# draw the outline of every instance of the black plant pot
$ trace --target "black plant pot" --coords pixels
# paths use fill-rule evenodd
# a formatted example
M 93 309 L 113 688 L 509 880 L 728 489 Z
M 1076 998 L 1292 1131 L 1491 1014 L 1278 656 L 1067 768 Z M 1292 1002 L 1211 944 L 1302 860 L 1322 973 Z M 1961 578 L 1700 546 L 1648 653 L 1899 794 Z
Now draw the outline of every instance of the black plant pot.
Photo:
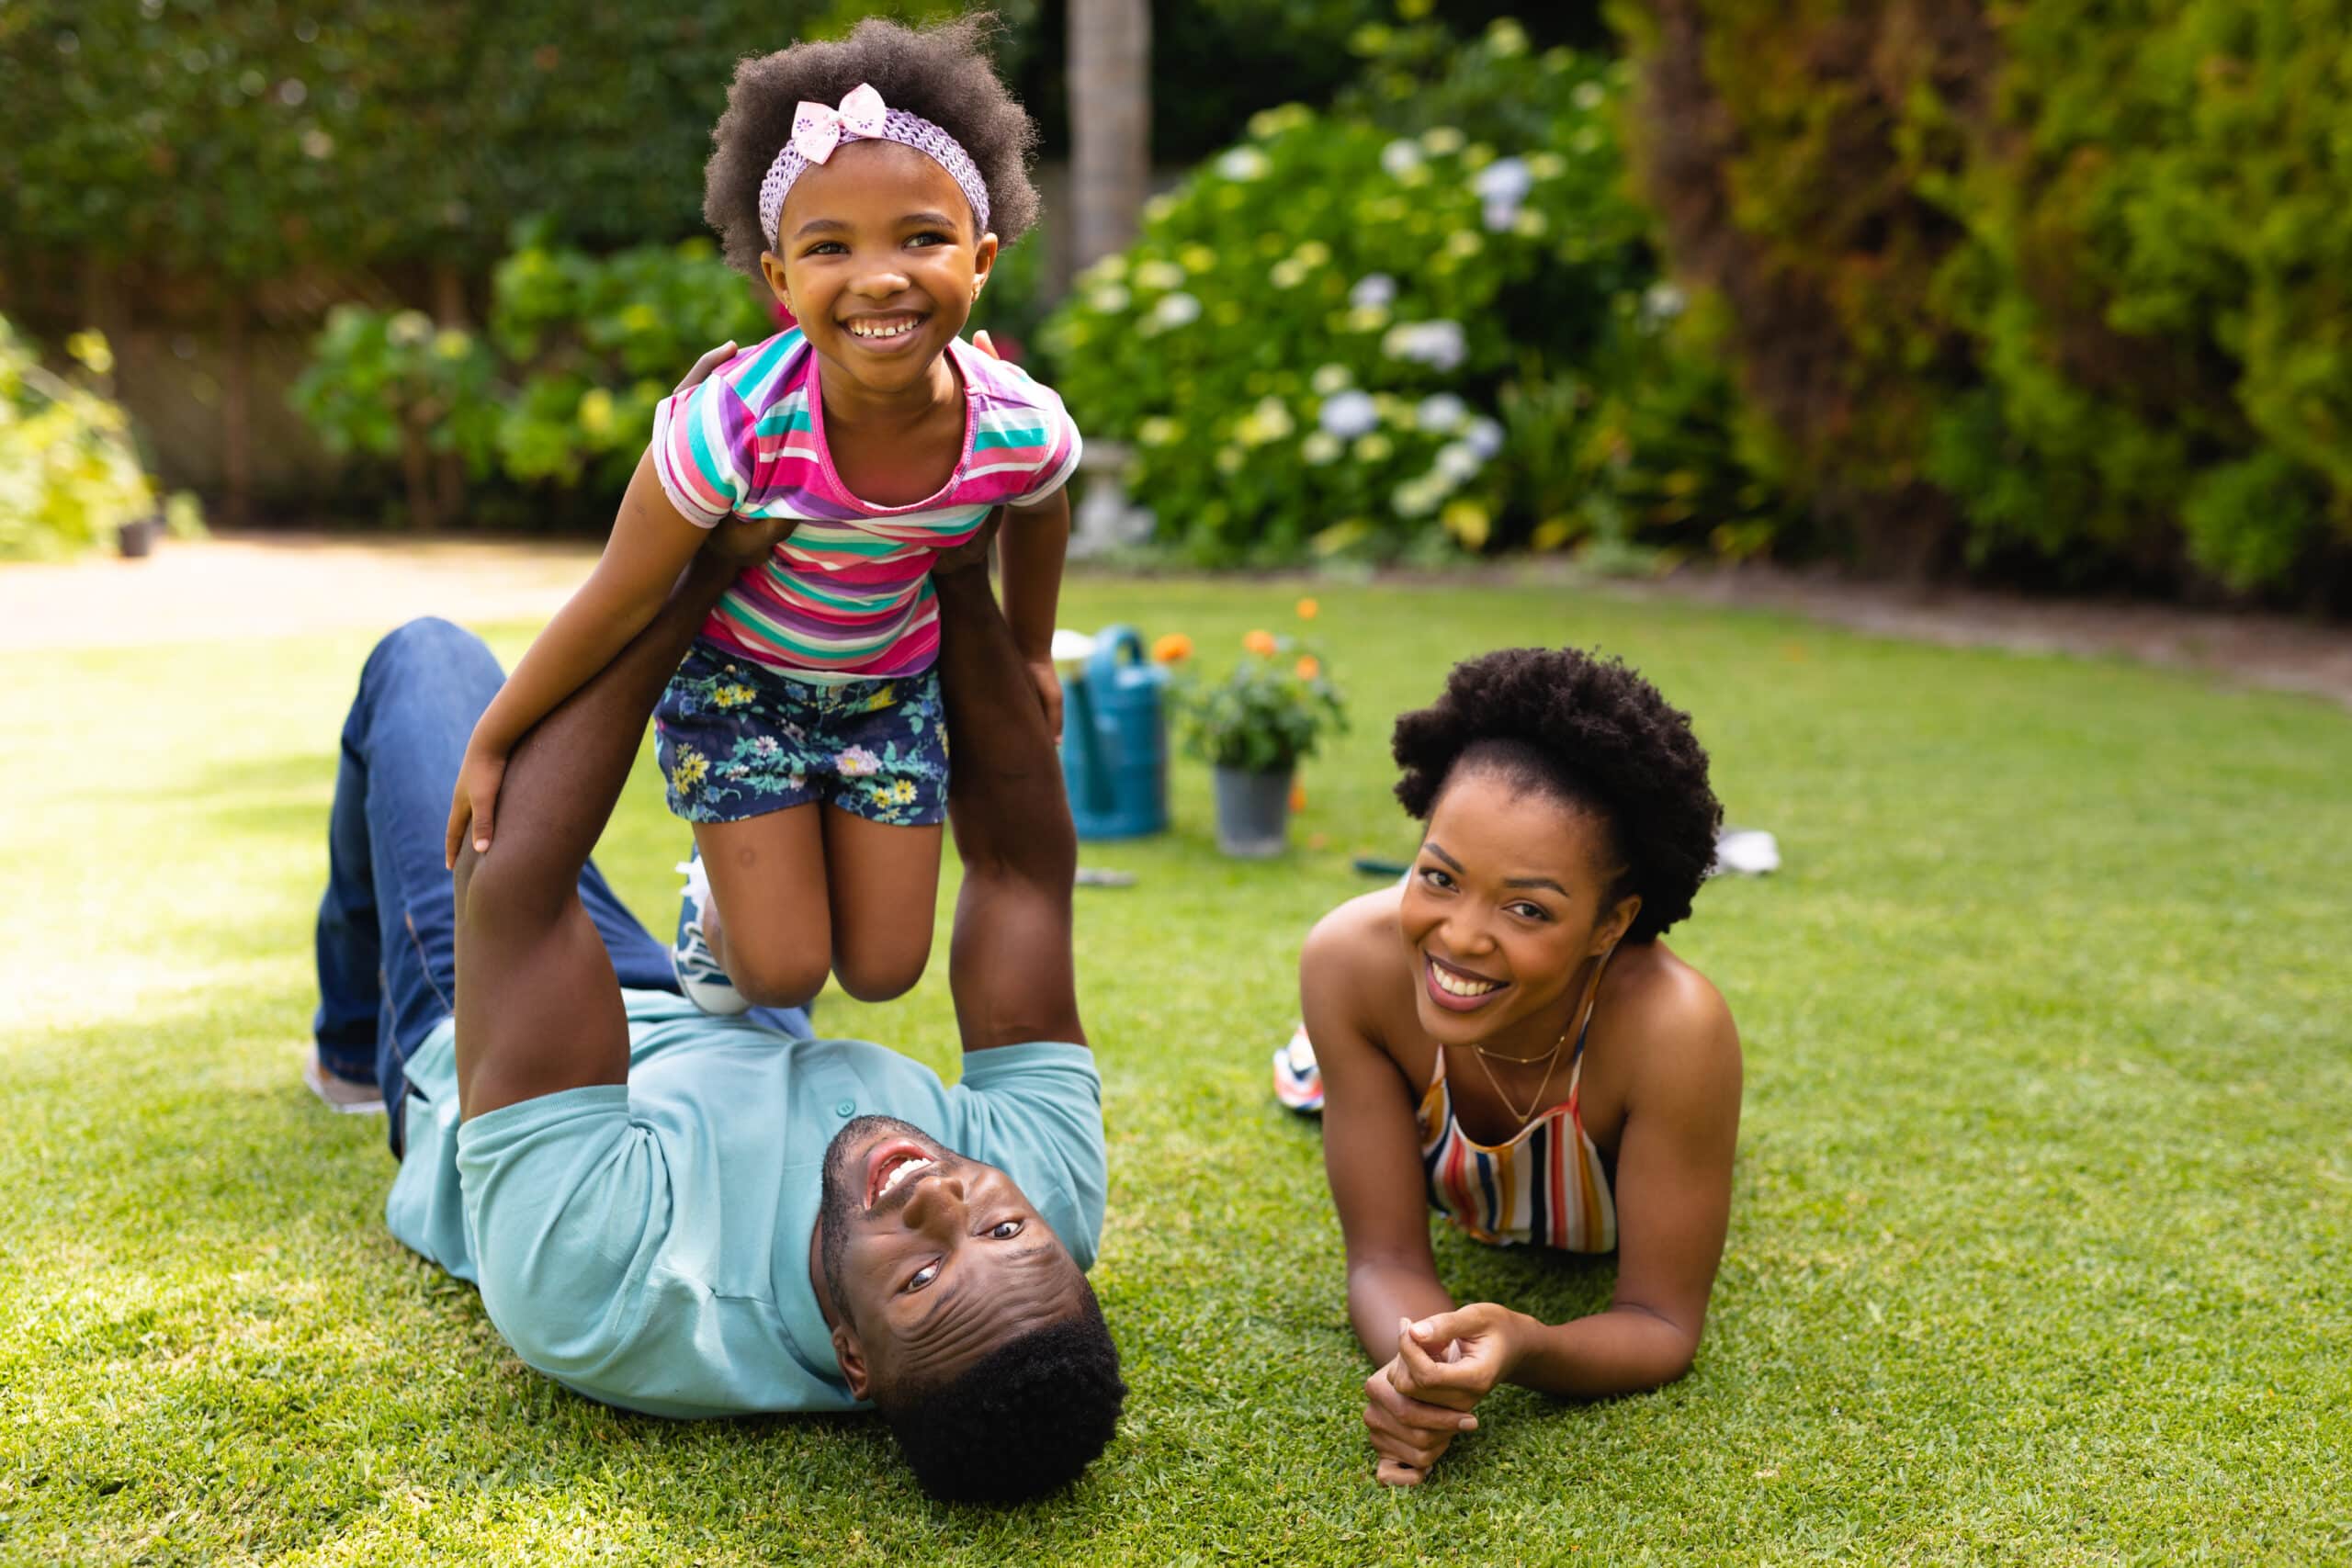
M 152 516 L 133 520 L 120 525 L 118 531 L 119 552 L 124 558 L 144 558 L 152 554 L 155 540 L 163 529 L 160 520 Z

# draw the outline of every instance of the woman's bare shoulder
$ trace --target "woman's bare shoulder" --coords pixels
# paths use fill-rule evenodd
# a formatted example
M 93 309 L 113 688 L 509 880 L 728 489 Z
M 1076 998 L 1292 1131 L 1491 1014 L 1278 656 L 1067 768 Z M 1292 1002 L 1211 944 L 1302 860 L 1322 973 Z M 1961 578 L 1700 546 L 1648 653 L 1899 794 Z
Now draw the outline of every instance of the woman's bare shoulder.
M 1620 1018 L 1637 1019 L 1643 1049 L 1638 1055 L 1641 1079 L 1653 1088 L 1668 1088 L 1714 1098 L 1726 1092 L 1736 1099 L 1743 1072 L 1739 1037 L 1729 1006 L 1712 981 L 1660 942 L 1652 943 L 1620 977 L 1623 987 L 1614 1010 Z
M 1377 975 L 1399 942 L 1397 918 L 1400 891 L 1389 886 L 1349 899 L 1325 914 L 1310 931 L 1301 954 L 1302 977 L 1309 981 L 1333 977 L 1355 982 Z

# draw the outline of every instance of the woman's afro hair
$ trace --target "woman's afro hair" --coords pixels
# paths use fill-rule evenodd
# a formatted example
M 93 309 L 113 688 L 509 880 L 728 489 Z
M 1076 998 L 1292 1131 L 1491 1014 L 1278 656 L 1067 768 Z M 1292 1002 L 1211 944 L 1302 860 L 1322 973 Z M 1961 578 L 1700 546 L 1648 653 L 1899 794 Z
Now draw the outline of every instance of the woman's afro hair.
M 713 131 L 714 152 L 706 167 L 705 219 L 720 236 L 729 264 L 756 279 L 767 241 L 760 224 L 759 195 L 766 173 L 792 133 L 797 105 L 804 99 L 834 106 L 860 84 L 871 84 L 888 107 L 913 113 L 947 130 L 971 157 L 988 190 L 991 230 L 1008 245 L 1035 223 L 1040 201 L 1027 172 L 1037 127 L 1000 81 L 985 49 L 1000 24 L 993 13 L 978 11 L 919 30 L 871 17 L 838 41 L 803 41 L 783 51 L 741 61 L 729 89 L 729 105 Z
M 1623 940 L 1648 943 L 1690 912 L 1693 897 L 1712 864 L 1722 810 L 1709 783 L 1707 755 L 1691 732 L 1688 715 L 1671 706 L 1647 681 L 1620 661 L 1573 649 L 1515 649 L 1498 651 L 1455 665 L 1437 703 L 1398 716 L 1392 738 L 1392 753 L 1403 772 L 1395 791 L 1409 815 L 1424 820 L 1463 759 L 1501 766 L 1517 779 L 1593 813 L 1607 825 L 1623 870 L 1614 895 L 1639 894 L 1642 907 Z

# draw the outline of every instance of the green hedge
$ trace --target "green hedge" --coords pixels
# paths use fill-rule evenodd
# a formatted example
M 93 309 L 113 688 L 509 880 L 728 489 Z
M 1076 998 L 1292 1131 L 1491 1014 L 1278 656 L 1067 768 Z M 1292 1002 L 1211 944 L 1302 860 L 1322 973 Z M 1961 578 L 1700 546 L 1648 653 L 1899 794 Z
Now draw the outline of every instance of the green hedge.
M 2248 0 L 2043 1 L 1993 12 L 1956 0 L 1883 11 L 1737 0 L 1668 0 L 1621 11 L 1643 69 L 1642 162 L 1682 269 L 1727 299 L 1747 388 L 1779 432 L 1781 474 L 1885 560 L 1932 567 L 1949 559 L 2073 583 L 2112 581 L 2326 594 L 2352 568 L 2352 70 L 2341 47 L 2352 5 L 2289 6 Z
M 737 57 L 842 30 L 866 13 L 923 17 L 963 9 L 944 0 L 703 0 L 679 5 L 623 5 L 615 0 L 341 0 L 303 7 L 256 0 L 15 0 L 0 8 L 0 249 L 30 248 L 154 263 L 179 273 L 232 282 L 276 276 L 302 265 L 430 260 L 479 267 L 501 254 L 514 213 L 550 212 L 560 238 L 599 249 L 675 239 L 701 231 L 702 168 Z M 1005 64 L 1019 72 L 1038 0 L 996 0 L 1010 21 Z

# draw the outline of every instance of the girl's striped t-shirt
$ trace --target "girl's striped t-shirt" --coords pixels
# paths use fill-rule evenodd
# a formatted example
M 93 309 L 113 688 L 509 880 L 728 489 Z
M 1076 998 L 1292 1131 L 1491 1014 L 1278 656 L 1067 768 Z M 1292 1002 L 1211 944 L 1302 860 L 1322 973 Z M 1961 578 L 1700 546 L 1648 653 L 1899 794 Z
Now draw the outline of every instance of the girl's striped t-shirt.
M 651 449 L 657 475 L 672 503 L 691 522 L 710 528 L 730 515 L 750 519 L 797 518 L 799 526 L 760 566 L 742 574 L 705 623 L 702 639 L 717 649 L 799 681 L 829 684 L 915 675 L 932 667 L 938 650 L 937 609 L 928 573 L 935 555 L 969 540 L 997 505 L 1036 505 L 1064 485 L 1078 465 L 1082 441 L 1057 395 L 1020 369 L 953 339 L 949 349 L 967 394 L 966 444 L 952 475 L 935 494 L 907 506 L 880 506 L 853 496 L 842 483 L 827 451 L 816 356 L 795 327 L 735 355 L 697 385 L 657 406 Z

